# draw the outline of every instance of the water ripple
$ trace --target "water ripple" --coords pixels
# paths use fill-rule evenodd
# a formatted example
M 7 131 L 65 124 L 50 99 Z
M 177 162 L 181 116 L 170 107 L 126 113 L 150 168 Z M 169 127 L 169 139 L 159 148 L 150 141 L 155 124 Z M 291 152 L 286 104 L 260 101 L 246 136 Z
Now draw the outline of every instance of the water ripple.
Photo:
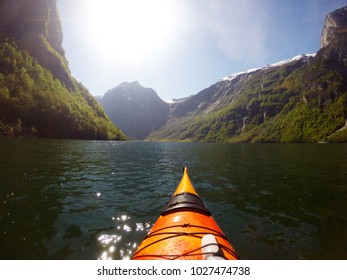
M 0 191 L 0 240 L 0 259 L 128 259 L 136 247 L 149 230 L 179 182 L 183 166 L 188 166 L 193 183 L 225 234 L 230 240 L 244 259 L 287 259 L 304 258 L 315 259 L 328 258 L 347 259 L 346 247 L 347 223 L 347 145 L 235 145 L 184 143 L 164 143 L 88 141 L 0 138 L 0 165 L 1 186 Z

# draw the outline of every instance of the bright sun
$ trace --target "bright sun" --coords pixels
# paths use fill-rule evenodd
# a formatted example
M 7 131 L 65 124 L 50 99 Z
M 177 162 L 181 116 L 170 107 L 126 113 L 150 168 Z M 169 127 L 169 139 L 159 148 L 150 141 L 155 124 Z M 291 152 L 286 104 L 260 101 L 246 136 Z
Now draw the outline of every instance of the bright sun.
M 115 58 L 135 62 L 153 56 L 159 49 L 164 47 L 169 43 L 174 32 L 175 26 L 173 15 L 173 1 L 153 0 L 86 0 L 83 4 L 84 13 L 87 19 L 87 31 L 92 38 L 94 45 L 101 54 L 109 58 Z

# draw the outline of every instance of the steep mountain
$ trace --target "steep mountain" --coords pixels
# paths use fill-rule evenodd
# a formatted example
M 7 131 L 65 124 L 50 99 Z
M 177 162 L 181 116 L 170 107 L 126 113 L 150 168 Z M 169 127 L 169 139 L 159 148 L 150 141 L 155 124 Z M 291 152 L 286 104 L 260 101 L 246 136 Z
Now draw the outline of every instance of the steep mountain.
M 309 142 L 332 141 L 347 141 L 347 65 L 347 6 L 328 15 L 325 20 L 321 38 L 321 48 L 316 55 L 301 55 L 294 58 L 258 69 L 253 69 L 243 73 L 238 73 L 222 79 L 213 85 L 197 94 L 179 102 L 170 105 L 170 114 L 166 125 L 151 134 L 147 139 L 154 140 L 168 140 L 222 142 Z
M 18 135 L 63 138 L 106 139 L 124 139 L 124 135 L 109 120 L 102 108 L 90 94 L 86 88 L 72 77 L 64 53 L 62 46 L 63 35 L 56 4 L 56 0 L 0 0 L 0 135 Z
M 132 82 L 125 82 L 114 88 L 108 91 L 100 101 L 111 120 L 117 126 L 129 137 L 140 140 L 145 139 L 150 133 L 164 125 L 168 117 L 169 111 L 169 105 L 162 100 L 153 89 L 143 87 L 136 81 Z

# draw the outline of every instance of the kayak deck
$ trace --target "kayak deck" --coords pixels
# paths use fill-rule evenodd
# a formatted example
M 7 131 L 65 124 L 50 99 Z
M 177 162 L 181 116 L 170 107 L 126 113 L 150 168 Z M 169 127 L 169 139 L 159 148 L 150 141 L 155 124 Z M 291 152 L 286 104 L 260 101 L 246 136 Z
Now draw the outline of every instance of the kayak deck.
M 131 259 L 152 260 L 158 259 L 171 260 L 199 260 L 211 258 L 214 259 L 239 259 L 235 250 L 231 245 L 195 190 L 188 176 L 188 170 L 184 167 L 184 173 L 180 183 L 175 192 L 148 234 L 144 239 Z M 202 241 L 204 236 L 212 237 L 215 241 L 204 245 Z

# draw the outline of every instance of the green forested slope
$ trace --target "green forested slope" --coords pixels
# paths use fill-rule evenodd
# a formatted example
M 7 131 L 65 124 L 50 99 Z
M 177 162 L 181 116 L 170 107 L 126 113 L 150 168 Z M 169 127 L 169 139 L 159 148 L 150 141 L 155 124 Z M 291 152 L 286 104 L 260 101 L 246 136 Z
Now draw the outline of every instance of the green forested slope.
M 344 65 L 333 59 L 326 59 L 320 54 L 306 63 L 299 61 L 276 67 L 260 70 L 249 76 L 240 86 L 236 87 L 237 93 L 230 91 L 229 95 L 234 96 L 232 102 L 226 103 L 223 107 L 216 110 L 199 112 L 195 110 L 187 112 L 185 116 L 177 118 L 172 117 L 165 126 L 151 135 L 149 139 L 156 140 L 201 141 L 214 142 L 308 142 L 331 141 L 347 141 L 343 130 L 333 136 L 333 133 L 343 127 L 347 118 L 347 70 Z
M 20 50 L 17 46 L 14 39 L 5 39 L 0 45 L 0 134 L 5 135 L 18 135 L 63 138 L 98 139 L 124 139 L 123 134 L 116 128 L 111 123 L 101 107 L 83 86 L 74 80 L 75 90 L 68 89 L 61 81 L 54 77 L 52 73 L 38 63 L 28 52 Z

